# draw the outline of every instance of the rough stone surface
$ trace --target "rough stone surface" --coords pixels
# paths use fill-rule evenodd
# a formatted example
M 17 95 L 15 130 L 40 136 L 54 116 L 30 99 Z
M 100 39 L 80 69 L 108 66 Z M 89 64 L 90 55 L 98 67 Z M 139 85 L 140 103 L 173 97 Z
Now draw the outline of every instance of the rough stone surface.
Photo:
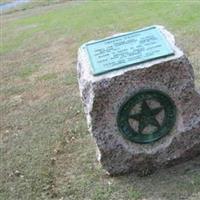
M 193 69 L 187 58 L 180 49 L 176 47 L 173 35 L 166 31 L 162 26 L 158 26 L 165 35 L 168 40 L 175 51 L 175 55 L 136 65 L 97 76 L 93 76 L 91 72 L 91 68 L 84 45 L 79 49 L 77 70 L 80 90 L 89 129 L 97 145 L 98 155 L 98 159 L 101 163 L 104 169 L 110 174 L 115 175 L 135 171 L 141 175 L 145 175 L 152 172 L 157 169 L 166 166 L 170 166 L 191 158 L 200 153 L 200 94 L 195 90 L 194 81 L 194 74 Z M 150 144 L 140 144 L 129 141 L 123 138 L 118 129 L 116 120 L 118 111 L 120 106 L 135 93 L 142 89 L 157 89 L 162 91 L 169 95 L 174 102 L 177 108 L 177 118 L 176 123 L 172 131 L 166 136 L 157 141 Z

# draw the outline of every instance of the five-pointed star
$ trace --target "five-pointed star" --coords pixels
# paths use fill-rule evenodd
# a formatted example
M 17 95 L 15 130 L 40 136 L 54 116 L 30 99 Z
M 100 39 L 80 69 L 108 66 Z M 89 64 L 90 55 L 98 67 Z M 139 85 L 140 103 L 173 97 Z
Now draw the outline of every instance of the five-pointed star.
M 159 130 L 160 126 L 160 125 L 156 118 L 156 115 L 160 113 L 163 109 L 162 107 L 155 108 L 151 109 L 148 105 L 145 100 L 143 100 L 141 108 L 141 112 L 139 113 L 134 114 L 130 114 L 129 117 L 130 118 L 137 120 L 139 123 L 139 133 L 143 133 L 142 132 L 146 126 L 151 125 L 152 125 L 158 128 Z

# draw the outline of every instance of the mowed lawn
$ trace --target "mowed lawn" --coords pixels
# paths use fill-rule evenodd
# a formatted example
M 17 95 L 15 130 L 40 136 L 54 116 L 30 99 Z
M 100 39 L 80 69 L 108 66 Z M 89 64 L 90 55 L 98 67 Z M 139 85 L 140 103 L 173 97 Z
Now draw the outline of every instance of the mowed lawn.
M 129 31 L 155 24 L 163 25 L 176 36 L 177 43 L 184 51 L 189 58 L 194 68 L 196 77 L 196 85 L 200 88 L 200 2 L 196 1 L 84 1 L 65 1 L 61 3 L 51 4 L 42 7 L 42 2 L 33 6 L 25 7 L 14 12 L 2 13 L 1 17 L 0 78 L 0 131 L 0 200 L 42 200 L 46 199 L 63 200 L 200 200 L 200 157 L 183 164 L 157 172 L 147 177 L 138 177 L 133 174 L 115 177 L 108 177 L 95 158 L 95 145 L 88 131 L 79 94 L 76 75 L 77 50 L 81 44 L 90 40 L 99 39 L 120 32 Z

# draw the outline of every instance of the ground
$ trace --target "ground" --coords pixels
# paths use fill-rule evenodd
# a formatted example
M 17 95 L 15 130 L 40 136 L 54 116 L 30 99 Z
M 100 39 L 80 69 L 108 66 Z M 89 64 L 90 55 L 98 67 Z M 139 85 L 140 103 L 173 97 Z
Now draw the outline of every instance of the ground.
M 108 177 L 95 158 L 95 146 L 88 132 L 78 89 L 76 74 L 77 48 L 84 42 L 105 37 L 115 33 L 134 30 L 148 25 L 159 24 L 163 25 L 175 35 L 178 44 L 184 51 L 189 58 L 194 68 L 196 77 L 196 86 L 200 87 L 200 3 L 196 1 L 83 1 L 50 1 L 44 0 L 27 5 L 13 11 L 1 14 L 1 39 L 0 56 L 1 62 L 0 85 L 0 111 L 1 115 L 0 126 L 0 200 L 42 200 L 46 199 L 61 200 L 73 200 L 82 199 L 87 200 L 120 200 L 200 200 L 200 157 L 182 164 L 160 171 L 146 177 L 138 177 L 134 174 L 115 177 Z

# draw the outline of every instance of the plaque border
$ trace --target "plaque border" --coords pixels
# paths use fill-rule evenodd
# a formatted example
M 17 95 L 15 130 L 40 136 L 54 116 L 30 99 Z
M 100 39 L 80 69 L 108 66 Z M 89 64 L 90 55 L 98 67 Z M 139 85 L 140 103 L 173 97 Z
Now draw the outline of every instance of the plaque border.
M 163 58 L 168 57 L 174 55 L 175 55 L 175 53 L 173 49 L 163 33 L 162 33 L 158 27 L 154 26 L 149 26 L 151 27 L 148 27 L 134 31 L 120 34 L 116 36 L 110 37 L 103 39 L 92 42 L 86 43 L 85 45 L 87 52 L 87 53 L 89 57 L 89 61 L 91 65 L 91 70 L 93 75 L 96 76 L 108 73 L 114 71 L 115 71 L 128 67 L 136 65 L 141 63 L 141 64 L 146 62 Z M 131 64 L 127 64 L 117 68 L 112 68 L 105 71 L 99 72 L 95 72 L 94 67 L 94 65 L 92 61 L 92 57 L 88 48 L 88 46 L 98 43 L 100 43 L 106 41 L 114 39 L 112 38 L 117 38 L 133 34 L 133 33 L 144 32 L 142 31 L 152 30 L 150 29 L 154 29 L 158 30 L 161 35 L 161 38 L 162 36 L 164 40 L 165 38 L 165 44 L 168 45 L 168 46 L 171 51 L 171 52 L 165 55 L 162 55 L 154 58 L 150 58 L 142 61 L 134 62 Z

